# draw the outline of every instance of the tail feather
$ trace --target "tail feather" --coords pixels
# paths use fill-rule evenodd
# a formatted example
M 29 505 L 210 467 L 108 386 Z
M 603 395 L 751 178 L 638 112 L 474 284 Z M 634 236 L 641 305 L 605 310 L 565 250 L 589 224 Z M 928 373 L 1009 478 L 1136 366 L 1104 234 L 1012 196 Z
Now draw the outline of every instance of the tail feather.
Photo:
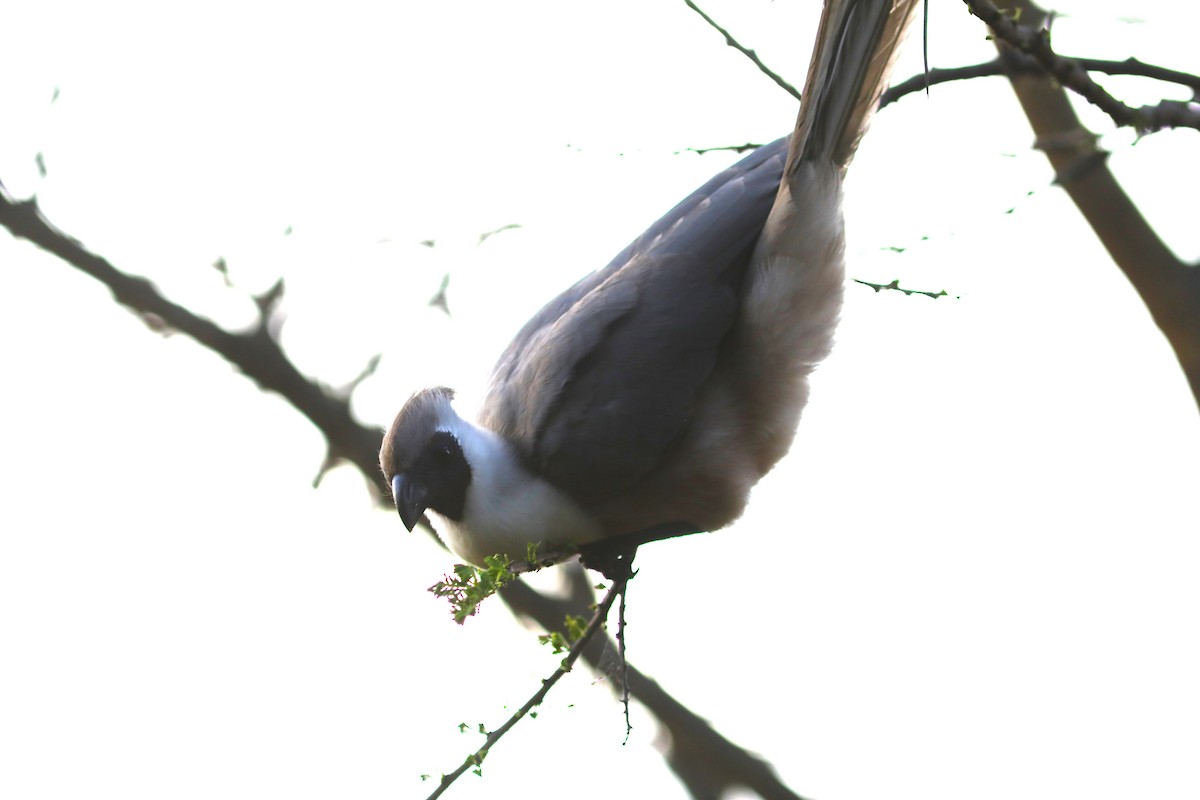
M 808 375 L 831 348 L 843 294 L 845 237 L 841 206 L 843 175 L 877 105 L 905 31 L 919 0 L 827 0 L 784 176 L 752 257 L 738 330 L 738 384 L 748 416 L 741 437 L 763 473 L 789 448 L 799 415 L 808 397 Z
M 900 45 L 920 0 L 827 0 L 822 16 L 799 115 L 790 148 L 787 175 L 792 175 L 800 162 L 822 160 L 832 162 L 843 172 L 851 161 L 885 88 Z

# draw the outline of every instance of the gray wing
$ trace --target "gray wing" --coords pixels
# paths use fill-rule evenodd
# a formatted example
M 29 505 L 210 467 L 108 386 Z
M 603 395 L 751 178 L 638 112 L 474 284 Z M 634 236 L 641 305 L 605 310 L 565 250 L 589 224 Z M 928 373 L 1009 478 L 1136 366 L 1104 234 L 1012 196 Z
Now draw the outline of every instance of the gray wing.
M 741 281 L 756 241 L 771 208 L 783 170 L 787 141 L 783 139 L 761 148 L 710 180 L 648 229 L 603 269 L 586 277 L 546 305 L 522 328 L 495 366 L 479 421 L 514 443 L 539 473 L 586 505 L 628 488 L 650 471 L 685 429 L 694 401 L 716 362 L 719 347 L 731 330 L 737 314 Z

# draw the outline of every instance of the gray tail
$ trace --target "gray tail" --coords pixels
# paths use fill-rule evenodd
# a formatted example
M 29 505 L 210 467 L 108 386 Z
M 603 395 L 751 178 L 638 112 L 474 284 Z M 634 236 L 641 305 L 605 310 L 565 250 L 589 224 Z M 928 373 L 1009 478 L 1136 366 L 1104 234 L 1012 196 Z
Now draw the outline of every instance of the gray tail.
M 842 172 L 848 166 L 877 106 L 880 94 L 884 91 L 900 44 L 919 4 L 919 0 L 827 0 L 823 12 L 794 135 L 790 145 L 787 173 L 789 177 L 800 162 L 821 160 L 834 163 Z

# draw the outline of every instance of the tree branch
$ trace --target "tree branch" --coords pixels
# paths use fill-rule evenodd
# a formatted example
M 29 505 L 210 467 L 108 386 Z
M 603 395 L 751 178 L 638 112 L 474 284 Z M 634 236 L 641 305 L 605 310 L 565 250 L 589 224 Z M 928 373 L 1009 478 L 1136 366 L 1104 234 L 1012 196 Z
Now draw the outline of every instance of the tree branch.
M 684 0 L 687 6 L 700 16 L 707 24 L 723 36 L 727 45 L 739 51 L 754 63 L 759 70 L 787 92 L 799 102 L 801 96 L 800 92 L 781 76 L 765 65 L 755 51 L 744 46 L 725 29 L 701 9 L 691 0 Z
M 718 798 L 737 786 L 749 789 L 765 800 L 805 800 L 782 783 L 769 763 L 725 738 L 704 719 L 678 701 L 653 680 L 626 662 L 624 677 L 631 695 L 657 719 L 666 740 L 664 757 L 672 770 L 695 798 Z M 567 571 L 570 584 L 569 596 L 561 599 L 539 594 L 519 580 L 506 586 L 499 592 L 518 615 L 534 621 L 545 630 L 553 630 L 567 614 L 578 614 L 593 600 L 586 571 L 573 563 L 559 568 Z M 618 646 L 609 636 L 598 636 L 583 650 L 583 658 L 597 673 L 606 674 L 605 665 Z M 615 694 L 621 689 L 621 681 L 612 680 L 611 685 Z
M 487 733 L 484 745 L 466 758 L 460 766 L 450 773 L 443 775 L 438 787 L 429 795 L 428 800 L 435 800 L 443 794 L 449 786 L 469 769 L 480 767 L 493 746 L 533 709 L 542 703 L 555 684 L 570 671 L 592 639 L 604 624 L 618 594 L 623 595 L 629 578 L 628 574 L 612 584 L 603 600 L 598 604 L 584 632 L 571 646 L 567 656 L 563 658 L 558 668 L 547 678 L 543 680 L 542 685 L 526 703 L 509 717 L 500 727 Z M 556 626 L 548 626 L 546 630 L 555 630 Z
M 950 296 L 944 289 L 936 292 L 926 290 L 912 289 L 901 287 L 898 278 L 886 284 L 879 284 L 855 278 L 852 281 L 871 288 L 877 293 L 884 291 L 899 291 L 907 296 L 918 295 L 925 296 L 934 299 Z
M 271 314 L 283 286 L 279 282 L 266 298 L 259 298 L 260 320 L 253 330 L 243 333 L 231 333 L 164 297 L 148 279 L 123 274 L 105 259 L 88 251 L 80 242 L 54 226 L 41 213 L 35 200 L 15 200 L 0 182 L 0 223 L 15 236 L 26 239 L 108 286 L 116 302 L 132 310 L 153 327 L 163 325 L 181 332 L 226 359 L 262 388 L 283 396 L 324 434 L 328 449 L 327 462 L 349 461 L 360 469 L 377 498 L 389 497 L 380 477 L 375 454 L 383 434 L 382 429 L 363 426 L 352 416 L 347 399 L 302 375 L 285 355 L 271 331 Z
M 968 66 L 949 68 L 934 68 L 926 74 L 918 74 L 891 86 L 881 95 L 880 108 L 884 107 L 911 93 L 923 91 L 925 87 L 939 84 L 982 77 L 1006 76 L 1010 74 L 1043 73 L 1042 68 L 1032 56 L 1013 49 L 1003 60 L 998 57 L 990 61 Z M 1200 76 L 1143 62 L 1135 58 L 1130 58 L 1120 61 L 1065 56 L 1089 72 L 1098 72 L 1110 75 L 1145 77 L 1190 88 L 1195 96 L 1200 96 Z
M 1062 87 L 1044 73 L 1036 74 L 1017 68 L 1008 77 L 1037 137 L 1037 147 L 1043 151 L 1056 172 L 1056 182 L 1064 188 L 1116 263 L 1134 287 L 1172 347 L 1187 378 L 1194 397 L 1200 402 L 1200 271 L 1180 261 L 1158 237 L 1107 167 L 1107 153 L 1097 145 L 1095 135 L 1082 126 Z M 1046 18 L 1045 12 L 1027 0 L 1006 0 L 1004 8 L 1037 26 Z M 1006 63 L 1013 51 L 1007 41 L 998 39 L 996 45 Z
M 986 23 L 998 39 L 1010 47 L 1029 55 L 1050 75 L 1062 85 L 1072 90 L 1109 115 L 1117 125 L 1134 128 L 1140 132 L 1150 132 L 1171 127 L 1188 127 L 1200 130 L 1200 110 L 1180 101 L 1163 101 L 1156 106 L 1145 106 L 1135 109 L 1118 100 L 1102 87 L 1095 83 L 1082 65 L 1076 60 L 1057 55 L 1051 46 L 1049 30 L 1043 24 L 1046 19 L 1044 12 L 1033 11 L 1027 16 L 1022 12 L 1007 14 L 988 0 L 963 0 L 972 12 Z M 1005 8 L 1016 9 L 1018 5 L 1002 3 Z

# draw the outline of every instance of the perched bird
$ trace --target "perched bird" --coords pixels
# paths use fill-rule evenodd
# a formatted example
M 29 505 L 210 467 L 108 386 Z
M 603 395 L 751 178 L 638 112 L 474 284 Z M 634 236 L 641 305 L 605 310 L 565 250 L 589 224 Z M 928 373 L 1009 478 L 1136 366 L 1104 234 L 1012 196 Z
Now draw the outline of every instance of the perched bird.
M 485 396 L 473 417 L 459 415 L 450 388 L 425 388 L 407 399 L 383 441 L 379 460 L 403 523 L 410 531 L 426 513 L 447 547 L 476 565 L 493 553 L 523 559 L 530 543 L 589 547 L 618 542 L 627 547 L 667 536 L 720 529 L 741 516 L 751 488 L 788 450 L 809 392 L 807 376 L 829 351 L 841 303 L 844 278 L 842 178 L 875 107 L 917 0 L 829 0 L 825 6 L 795 130 L 791 136 L 761 148 L 705 184 L 664 216 L 606 266 L 560 294 L 524 325 L 493 369 Z

